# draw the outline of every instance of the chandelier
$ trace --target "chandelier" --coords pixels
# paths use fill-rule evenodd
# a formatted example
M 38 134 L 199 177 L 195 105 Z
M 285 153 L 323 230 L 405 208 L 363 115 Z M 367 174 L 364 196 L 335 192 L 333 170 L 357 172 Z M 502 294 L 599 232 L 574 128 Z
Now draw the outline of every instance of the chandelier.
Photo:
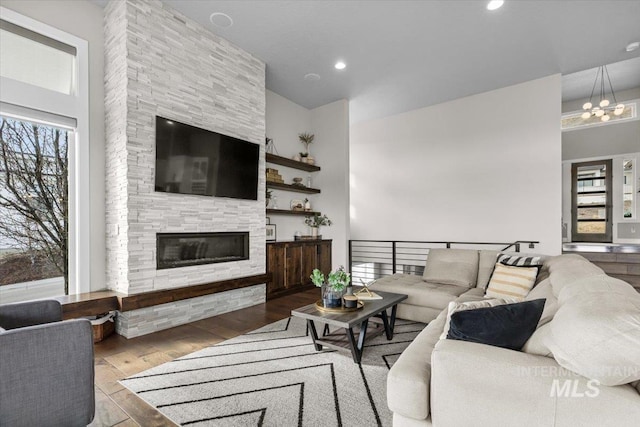
M 598 69 L 591 93 L 589 100 L 583 106 L 584 113 L 581 115 L 582 119 L 588 119 L 592 117 L 599 117 L 602 122 L 606 122 L 610 120 L 610 115 L 612 114 L 618 116 L 622 114 L 625 108 L 624 104 L 617 102 L 608 71 L 606 66 L 600 66 Z M 595 90 L 599 85 L 599 102 L 595 107 L 592 102 Z M 606 83 L 608 83 L 609 93 L 613 99 L 613 103 L 606 97 L 607 93 L 607 88 Z M 607 80 L 605 83 L 605 75 Z

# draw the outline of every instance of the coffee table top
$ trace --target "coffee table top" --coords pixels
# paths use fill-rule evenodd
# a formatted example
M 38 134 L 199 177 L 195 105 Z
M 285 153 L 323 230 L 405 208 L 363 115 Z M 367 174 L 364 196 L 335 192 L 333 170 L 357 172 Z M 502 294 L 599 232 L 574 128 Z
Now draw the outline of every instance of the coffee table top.
M 344 328 L 351 328 L 359 324 L 363 321 L 397 304 L 407 298 L 407 295 L 393 293 L 380 291 L 376 289 L 374 292 L 384 298 L 373 300 L 362 300 L 364 307 L 358 310 L 343 312 L 332 312 L 320 311 L 314 303 L 294 310 L 290 313 L 294 316 L 316 321 Z M 360 288 L 354 287 L 354 293 Z

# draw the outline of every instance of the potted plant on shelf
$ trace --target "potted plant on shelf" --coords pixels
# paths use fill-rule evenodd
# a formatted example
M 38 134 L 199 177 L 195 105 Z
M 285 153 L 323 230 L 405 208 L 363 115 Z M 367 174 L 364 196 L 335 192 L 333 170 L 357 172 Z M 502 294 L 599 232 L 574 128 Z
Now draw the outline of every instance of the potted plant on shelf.
M 346 289 L 349 285 L 351 280 L 350 274 L 346 272 L 342 265 L 338 270 L 329 273 L 326 282 L 324 274 L 318 269 L 314 269 L 312 274 L 310 277 L 314 285 L 321 288 L 322 303 L 325 308 L 338 308 L 342 306 L 342 298 Z
M 309 146 L 313 141 L 315 137 L 314 134 L 306 133 L 307 132 L 298 134 L 300 142 L 304 145 L 305 149 L 304 152 L 299 153 L 302 161 L 309 164 L 314 164 L 315 162 L 314 158 L 310 156 L 309 151 Z
M 324 226 L 331 226 L 332 224 L 331 220 L 325 215 L 320 215 L 319 213 L 315 213 L 312 218 L 309 216 L 305 217 L 305 224 L 311 228 L 312 236 L 314 237 L 318 237 L 318 231 L 319 227 Z

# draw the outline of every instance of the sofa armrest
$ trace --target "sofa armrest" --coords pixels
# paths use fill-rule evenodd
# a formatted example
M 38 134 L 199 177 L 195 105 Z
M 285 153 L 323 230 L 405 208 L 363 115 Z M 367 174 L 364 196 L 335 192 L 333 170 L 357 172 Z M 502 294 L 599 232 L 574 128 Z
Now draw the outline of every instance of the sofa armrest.
M 640 395 L 629 385 L 610 387 L 604 386 L 560 367 L 554 359 L 475 343 L 451 340 L 442 340 L 436 344 L 432 356 L 431 397 L 431 415 L 433 424 L 440 426 L 492 425 L 543 426 L 607 425 L 630 426 L 640 417 Z
M 0 305 L 0 327 L 8 330 L 41 324 L 60 321 L 62 320 L 62 308 L 60 302 L 56 300 L 42 300 L 20 303 Z
M 93 419 L 95 407 L 93 343 L 91 323 L 85 318 L 9 330 L 0 334 L 0 425 L 49 426 L 86 426 Z

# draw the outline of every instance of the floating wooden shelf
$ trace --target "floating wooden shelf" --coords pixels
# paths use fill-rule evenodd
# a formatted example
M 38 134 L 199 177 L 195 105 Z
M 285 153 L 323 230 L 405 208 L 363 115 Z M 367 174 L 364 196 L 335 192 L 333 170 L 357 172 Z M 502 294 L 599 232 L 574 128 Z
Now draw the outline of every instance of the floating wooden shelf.
M 321 192 L 321 190 L 303 186 L 281 183 L 272 182 L 266 181 L 266 187 L 269 188 L 289 191 L 308 194 L 317 194 Z
M 319 171 L 322 169 L 318 166 L 297 161 L 287 158 L 269 153 L 266 153 L 266 162 L 280 165 L 292 168 L 309 172 L 314 172 Z
M 320 212 L 312 211 L 297 211 L 281 209 L 266 209 L 266 211 L 267 215 L 272 214 L 292 215 L 307 216 L 312 216 L 317 213 L 318 214 L 320 214 Z

